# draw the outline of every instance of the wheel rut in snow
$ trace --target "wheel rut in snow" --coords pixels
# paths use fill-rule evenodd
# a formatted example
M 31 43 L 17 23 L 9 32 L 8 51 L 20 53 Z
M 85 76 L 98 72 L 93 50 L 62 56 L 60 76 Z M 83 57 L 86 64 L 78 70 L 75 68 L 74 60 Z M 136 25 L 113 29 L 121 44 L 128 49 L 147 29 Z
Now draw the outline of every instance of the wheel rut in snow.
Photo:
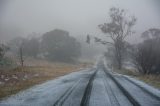
M 75 82 L 72 86 L 67 89 L 65 93 L 61 96 L 60 97 L 53 105 L 54 106 L 62 106 L 65 101 L 73 91 L 80 82 L 81 80 L 80 78 L 79 80 Z
M 69 97 L 79 84 L 82 84 L 80 83 L 84 81 L 80 78 L 78 81 L 77 81 L 70 87 L 65 91 L 66 92 L 62 94 L 53 105 L 54 106 L 63 106 L 64 103 L 68 97 Z M 88 86 L 91 81 L 95 75 L 96 73 L 96 71 L 89 76 L 89 80 L 87 86 Z M 91 71 L 95 69 L 91 69 L 90 71 Z M 87 88 L 88 87 L 86 87 L 86 88 Z M 85 91 L 86 91 L 86 90 L 85 89 Z
M 114 93 L 114 91 L 113 91 L 111 86 L 108 81 L 108 80 L 103 79 L 103 81 L 107 94 L 110 95 L 110 98 L 109 98 L 112 106 L 120 106 L 119 102 L 117 98 Z
M 139 85 L 135 82 L 128 78 L 123 76 L 124 79 L 138 87 L 143 91 L 152 97 L 159 101 L 160 101 L 160 96 L 158 96 L 154 94 L 145 88 Z
M 132 104 L 134 106 L 141 106 L 139 102 L 135 99 L 133 97 L 120 83 L 113 77 L 111 73 L 107 72 L 107 70 L 105 68 L 103 69 L 106 75 L 106 76 L 110 77 L 119 88 L 122 92 L 128 99 Z
M 88 83 L 85 89 L 84 94 L 82 98 L 80 106 L 89 106 L 89 102 L 91 94 L 93 82 L 94 79 L 98 70 L 98 68 L 92 75 L 90 78 Z

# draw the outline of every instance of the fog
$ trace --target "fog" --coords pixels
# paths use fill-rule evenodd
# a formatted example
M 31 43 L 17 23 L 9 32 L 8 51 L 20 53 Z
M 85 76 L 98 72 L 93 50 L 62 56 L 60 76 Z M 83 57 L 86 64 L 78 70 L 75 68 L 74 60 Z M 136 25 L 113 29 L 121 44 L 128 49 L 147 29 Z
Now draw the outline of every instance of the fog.
M 158 10 L 159 9 L 156 0 L 1 0 L 0 4 L 1 14 L 0 24 L 1 30 L 0 41 L 4 43 L 5 42 L 17 36 L 27 36 L 33 32 L 39 33 L 39 35 L 57 28 L 66 30 L 70 32 L 70 35 L 76 37 L 82 41 L 85 42 L 86 35 L 89 34 L 95 36 L 103 35 L 101 34 L 103 33 L 99 30 L 98 25 L 105 22 L 109 19 L 108 14 L 109 9 L 114 6 L 125 9 L 129 12 L 128 13 L 137 17 L 137 22 L 134 28 L 136 33 L 129 38 L 128 38 L 131 43 L 136 43 L 140 41 L 139 37 L 142 32 L 150 28 L 155 28 L 153 27 L 159 28 L 160 26 Z M 98 46 L 96 47 L 91 47 L 96 49 L 92 51 L 102 50 L 103 51 L 105 47 Z

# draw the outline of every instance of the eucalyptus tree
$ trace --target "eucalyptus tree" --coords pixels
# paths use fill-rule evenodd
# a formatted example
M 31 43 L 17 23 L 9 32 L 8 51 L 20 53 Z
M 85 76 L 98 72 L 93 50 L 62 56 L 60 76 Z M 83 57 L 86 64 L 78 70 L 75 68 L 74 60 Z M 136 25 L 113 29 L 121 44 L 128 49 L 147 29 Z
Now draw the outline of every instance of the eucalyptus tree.
M 106 23 L 102 24 L 99 25 L 99 27 L 103 33 L 105 33 L 106 38 L 107 36 L 107 40 L 101 38 L 95 37 L 95 42 L 99 42 L 104 45 L 110 45 L 114 47 L 114 57 L 117 63 L 118 70 L 119 69 L 123 68 L 122 67 L 123 59 L 123 54 L 126 48 L 125 49 L 126 42 L 126 38 L 134 33 L 133 29 L 132 31 L 134 24 L 135 26 L 136 20 L 135 16 L 131 16 L 127 15 L 127 14 L 126 10 L 113 7 L 114 8 L 111 8 L 109 13 L 110 19 L 110 21 Z M 109 42 L 108 40 L 107 42 L 108 38 L 112 39 Z

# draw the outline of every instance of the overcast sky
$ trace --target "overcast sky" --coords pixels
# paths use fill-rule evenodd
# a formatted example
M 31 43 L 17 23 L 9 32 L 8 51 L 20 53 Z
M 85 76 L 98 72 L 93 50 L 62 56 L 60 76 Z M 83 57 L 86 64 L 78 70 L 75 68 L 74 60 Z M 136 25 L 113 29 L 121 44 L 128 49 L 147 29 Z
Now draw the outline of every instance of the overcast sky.
M 101 33 L 97 26 L 98 25 L 108 21 L 108 12 L 109 8 L 113 7 L 119 7 L 128 10 L 129 14 L 134 15 L 136 16 L 138 20 L 136 26 L 135 25 L 136 32 L 137 32 L 135 37 L 131 37 L 130 40 L 133 42 L 137 41 L 138 37 L 138 35 L 147 29 L 154 27 L 159 27 L 160 29 L 160 19 L 155 3 L 154 5 L 154 0 L 4 0 L 7 2 L 5 3 L 0 3 L 2 5 L 4 5 L 0 12 L 1 16 L 1 25 L 5 26 L 5 28 L 7 28 L 19 30 L 23 32 L 22 36 L 26 36 L 28 34 L 32 32 L 42 33 L 42 34 L 48 31 L 52 30 L 56 28 L 63 29 L 68 31 L 74 36 L 83 36 L 87 34 L 100 35 Z M 9 35 L 5 34 L 7 35 L 0 35 L 1 37 L 3 36 L 7 37 L 7 36 L 11 37 L 16 36 L 13 34 Z

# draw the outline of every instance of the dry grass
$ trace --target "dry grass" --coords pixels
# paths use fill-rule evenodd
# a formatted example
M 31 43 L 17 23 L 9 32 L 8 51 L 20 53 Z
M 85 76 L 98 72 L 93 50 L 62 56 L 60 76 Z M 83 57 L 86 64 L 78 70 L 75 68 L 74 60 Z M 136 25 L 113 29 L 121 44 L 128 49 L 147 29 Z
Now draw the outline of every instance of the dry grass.
M 81 68 L 84 67 L 84 64 L 80 64 L 74 65 L 70 64 L 58 63 L 53 63 L 53 64 L 41 66 L 34 66 L 20 67 L 14 69 L 6 70 L 1 70 L 0 73 L 0 81 L 3 82 L 5 81 L 5 83 L 4 84 L 0 84 L 0 98 L 2 98 L 10 95 L 13 94 L 17 93 L 18 91 L 26 89 L 36 84 L 39 84 L 51 79 L 53 79 L 57 77 L 62 76 L 69 73 L 76 71 Z M 6 81 L 5 80 L 5 78 L 10 79 Z M 2 79 L 1 76 L 6 77 Z M 16 76 L 18 78 L 13 78 L 14 75 L 14 77 Z
M 133 70 L 125 69 L 120 70 L 116 69 L 113 70 L 116 70 L 117 73 L 127 75 L 132 76 L 136 77 L 134 76 L 139 76 L 139 73 Z
M 123 70 L 118 70 L 115 72 L 122 74 L 131 76 L 143 81 L 148 84 L 155 87 L 156 88 L 160 89 L 160 75 L 143 75 L 138 73 L 138 72 L 131 70 L 125 69 L 121 69 Z
M 160 89 L 160 75 L 140 75 L 142 76 L 138 76 L 137 78 L 149 84 L 150 85 L 151 85 L 159 89 Z

